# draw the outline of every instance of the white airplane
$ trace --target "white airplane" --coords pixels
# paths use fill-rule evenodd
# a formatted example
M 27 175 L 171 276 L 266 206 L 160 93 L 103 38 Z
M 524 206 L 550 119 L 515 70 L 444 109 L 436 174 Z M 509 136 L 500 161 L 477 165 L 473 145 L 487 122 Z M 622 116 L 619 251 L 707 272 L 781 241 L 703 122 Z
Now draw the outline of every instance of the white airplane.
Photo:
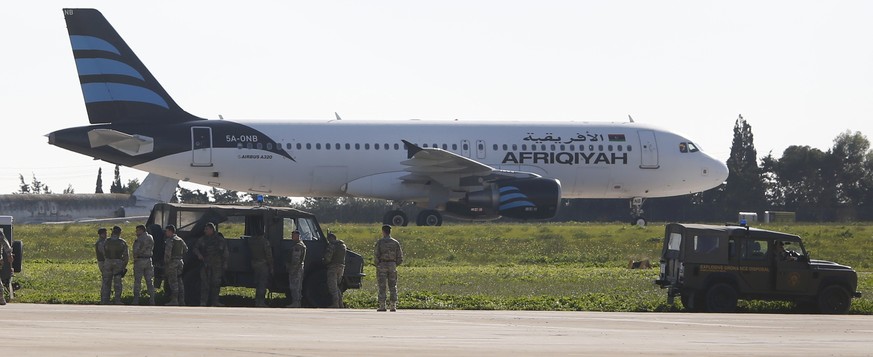
M 170 178 L 228 189 L 282 196 L 336 197 L 349 196 L 412 202 L 423 209 L 416 218 L 417 225 L 442 225 L 442 214 L 477 220 L 510 217 L 520 219 L 546 219 L 555 216 L 561 198 L 630 198 L 634 223 L 645 224 L 641 208 L 645 198 L 674 196 L 699 192 L 721 185 L 729 174 L 726 165 L 701 151 L 691 140 L 671 131 L 637 123 L 548 122 L 382 121 L 354 121 L 337 119 L 324 122 L 306 121 L 253 121 L 207 120 L 187 113 L 177 105 L 98 10 L 92 9 L 63 9 L 91 125 L 60 130 L 48 134 L 50 144 L 112 163 L 128 166 Z M 405 225 L 410 221 L 402 210 L 388 211 L 383 218 L 386 224 Z

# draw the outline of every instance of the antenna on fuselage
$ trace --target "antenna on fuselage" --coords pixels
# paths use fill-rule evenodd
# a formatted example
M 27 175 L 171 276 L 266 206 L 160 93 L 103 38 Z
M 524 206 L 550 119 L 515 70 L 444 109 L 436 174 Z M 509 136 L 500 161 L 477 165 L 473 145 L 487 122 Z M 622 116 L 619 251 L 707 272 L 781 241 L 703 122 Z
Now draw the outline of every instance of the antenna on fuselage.
M 223 115 L 220 114 L 218 115 L 220 120 L 224 120 Z

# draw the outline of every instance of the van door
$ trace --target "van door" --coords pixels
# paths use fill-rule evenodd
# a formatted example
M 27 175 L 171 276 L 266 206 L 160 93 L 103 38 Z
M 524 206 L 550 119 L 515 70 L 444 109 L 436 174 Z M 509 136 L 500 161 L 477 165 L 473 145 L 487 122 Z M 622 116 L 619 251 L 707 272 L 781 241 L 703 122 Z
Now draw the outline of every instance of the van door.
M 191 127 L 192 149 L 192 161 L 191 166 L 198 167 L 209 167 L 213 166 L 212 159 L 212 132 L 210 127 Z

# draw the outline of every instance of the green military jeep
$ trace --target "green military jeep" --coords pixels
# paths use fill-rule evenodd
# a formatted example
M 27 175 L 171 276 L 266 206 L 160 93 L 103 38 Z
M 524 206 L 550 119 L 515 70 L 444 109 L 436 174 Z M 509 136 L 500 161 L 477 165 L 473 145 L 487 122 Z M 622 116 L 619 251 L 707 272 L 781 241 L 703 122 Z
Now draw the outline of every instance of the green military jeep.
M 692 311 L 731 312 L 736 309 L 738 299 L 755 300 L 780 300 L 793 301 L 799 306 L 813 306 L 823 313 L 844 313 L 849 310 L 852 298 L 862 296 L 857 290 L 857 273 L 850 267 L 827 261 L 811 260 L 803 245 L 801 238 L 795 235 L 741 226 L 725 226 L 673 223 L 666 226 L 660 263 L 660 274 L 656 284 L 667 290 L 669 304 L 673 304 L 674 297 L 678 295 L 686 309 Z
M 254 288 L 256 284 L 253 273 L 247 239 L 256 235 L 264 235 L 272 246 L 275 271 L 268 284 L 269 291 L 288 293 L 288 279 L 284 259 L 291 247 L 291 231 L 298 230 L 307 250 L 304 265 L 304 273 L 302 290 L 304 307 L 325 307 L 331 305 L 331 297 L 327 288 L 327 270 L 321 260 L 327 246 L 326 236 L 313 214 L 287 207 L 270 207 L 199 204 L 159 203 L 154 206 L 146 225 L 148 231 L 155 239 L 153 260 L 155 267 L 155 287 L 162 283 L 164 263 L 164 238 L 163 227 L 171 223 L 177 227 L 177 235 L 185 241 L 189 248 L 182 275 L 185 286 L 186 302 L 190 305 L 199 303 L 201 262 L 195 257 L 193 249 L 208 222 L 216 223 L 226 240 L 229 253 L 228 265 L 221 285 Z M 360 288 L 364 277 L 362 256 L 350 250 L 346 254 L 345 268 L 341 284 L 342 291 Z

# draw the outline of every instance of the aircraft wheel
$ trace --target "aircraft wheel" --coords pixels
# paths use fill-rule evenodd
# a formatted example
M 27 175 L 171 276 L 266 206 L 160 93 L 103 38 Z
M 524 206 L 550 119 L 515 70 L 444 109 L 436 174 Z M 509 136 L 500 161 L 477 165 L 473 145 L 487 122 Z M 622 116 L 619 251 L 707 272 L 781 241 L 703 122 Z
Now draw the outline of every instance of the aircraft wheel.
M 416 222 L 418 226 L 442 226 L 442 216 L 438 211 L 434 210 L 423 210 L 418 214 L 417 218 L 417 222 Z
M 407 215 L 403 212 L 399 210 L 393 210 L 387 212 L 383 217 L 383 224 L 395 226 L 407 226 L 409 222 Z
M 837 285 L 831 285 L 820 292 L 818 298 L 818 305 L 820 313 L 831 314 L 842 314 L 848 312 L 851 302 L 852 297 L 846 289 Z
M 646 219 L 642 217 L 637 217 L 632 220 L 632 225 L 642 227 L 646 227 L 647 223 Z

